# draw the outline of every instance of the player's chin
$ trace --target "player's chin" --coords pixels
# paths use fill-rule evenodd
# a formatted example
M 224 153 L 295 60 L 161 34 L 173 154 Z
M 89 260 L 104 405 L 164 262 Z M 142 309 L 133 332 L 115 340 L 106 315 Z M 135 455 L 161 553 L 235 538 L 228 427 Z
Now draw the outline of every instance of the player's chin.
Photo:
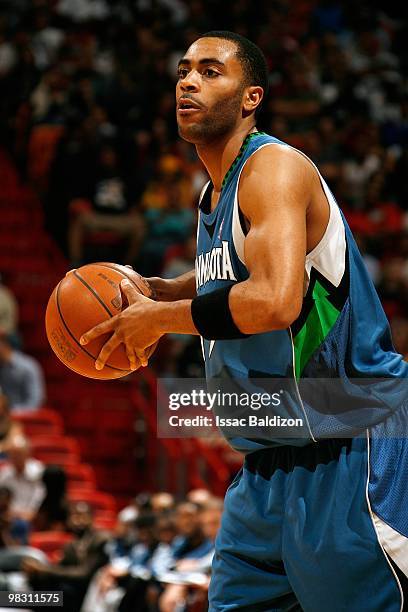
M 178 132 L 180 137 L 184 140 L 193 144 L 200 144 L 203 140 L 203 127 L 197 122 L 178 122 Z

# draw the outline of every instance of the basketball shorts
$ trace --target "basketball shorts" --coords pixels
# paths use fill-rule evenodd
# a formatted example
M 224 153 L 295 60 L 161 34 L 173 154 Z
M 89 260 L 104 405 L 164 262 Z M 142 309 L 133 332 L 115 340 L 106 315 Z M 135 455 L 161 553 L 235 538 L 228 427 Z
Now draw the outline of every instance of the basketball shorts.
M 408 610 L 408 441 L 407 411 L 402 410 L 358 438 L 324 440 L 301 447 L 285 446 L 261 450 L 247 456 L 242 468 L 227 491 L 223 518 L 217 539 L 209 595 L 209 612 L 265 612 L 302 610 L 309 612 L 397 612 Z

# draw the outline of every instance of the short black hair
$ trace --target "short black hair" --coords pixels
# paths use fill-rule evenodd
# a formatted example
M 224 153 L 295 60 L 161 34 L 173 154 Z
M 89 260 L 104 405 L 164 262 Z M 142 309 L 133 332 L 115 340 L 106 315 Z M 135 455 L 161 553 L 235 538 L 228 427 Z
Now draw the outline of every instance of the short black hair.
M 214 30 L 202 34 L 199 38 L 218 38 L 234 42 L 237 47 L 237 57 L 242 65 L 245 82 L 245 86 L 252 85 L 262 86 L 264 93 L 264 101 L 267 95 L 269 87 L 269 73 L 266 59 L 260 48 L 250 40 L 240 34 L 224 30 Z M 255 115 L 256 117 L 259 113 L 262 103 L 256 108 Z
M 157 516 L 152 513 L 146 513 L 141 515 L 136 518 L 135 523 L 136 527 L 141 529 L 152 528 L 156 526 L 157 522 Z

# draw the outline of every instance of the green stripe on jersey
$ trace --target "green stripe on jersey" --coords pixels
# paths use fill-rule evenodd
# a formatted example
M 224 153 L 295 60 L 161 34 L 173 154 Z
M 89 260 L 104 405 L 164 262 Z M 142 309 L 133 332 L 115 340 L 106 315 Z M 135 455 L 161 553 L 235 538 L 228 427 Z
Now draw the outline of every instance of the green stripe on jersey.
M 252 132 L 248 134 L 245 138 L 237 155 L 223 179 L 221 188 L 223 189 L 229 181 L 230 178 L 238 163 L 239 163 L 243 156 L 249 143 L 253 138 L 261 135 L 265 135 L 265 132 Z
M 314 352 L 324 340 L 336 322 L 340 312 L 327 298 L 329 294 L 327 290 L 316 280 L 312 294 L 314 304 L 304 324 L 294 339 L 295 361 L 295 370 L 296 378 L 300 377 L 305 366 Z

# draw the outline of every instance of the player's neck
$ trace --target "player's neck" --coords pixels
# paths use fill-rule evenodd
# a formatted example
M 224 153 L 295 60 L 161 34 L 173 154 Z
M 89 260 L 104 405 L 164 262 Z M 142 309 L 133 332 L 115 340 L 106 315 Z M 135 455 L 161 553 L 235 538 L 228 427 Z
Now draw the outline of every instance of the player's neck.
M 223 138 L 217 141 L 208 144 L 196 145 L 197 153 L 207 170 L 216 193 L 221 191 L 223 179 L 238 154 L 244 140 L 249 133 L 256 131 L 255 126 L 243 125 L 232 134 L 228 134 Z

